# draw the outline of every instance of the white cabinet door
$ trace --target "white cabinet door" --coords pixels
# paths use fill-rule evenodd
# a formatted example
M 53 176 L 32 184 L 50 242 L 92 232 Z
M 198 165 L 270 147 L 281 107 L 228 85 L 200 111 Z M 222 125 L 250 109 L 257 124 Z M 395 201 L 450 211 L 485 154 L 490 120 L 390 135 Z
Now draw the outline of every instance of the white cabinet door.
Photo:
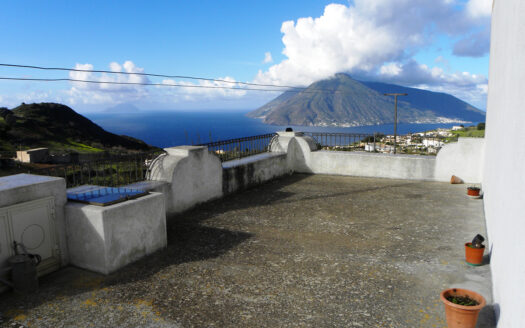
M 59 259 L 57 239 L 54 221 L 54 197 L 48 197 L 42 199 L 18 204 L 0 209 L 0 218 L 2 217 L 2 213 L 6 213 L 7 232 L 8 256 L 15 254 L 12 249 L 13 241 L 23 244 L 26 248 L 28 253 L 41 255 L 43 261 L 37 268 L 39 275 L 41 275 L 58 269 L 60 263 Z M 21 247 L 18 252 L 22 252 Z

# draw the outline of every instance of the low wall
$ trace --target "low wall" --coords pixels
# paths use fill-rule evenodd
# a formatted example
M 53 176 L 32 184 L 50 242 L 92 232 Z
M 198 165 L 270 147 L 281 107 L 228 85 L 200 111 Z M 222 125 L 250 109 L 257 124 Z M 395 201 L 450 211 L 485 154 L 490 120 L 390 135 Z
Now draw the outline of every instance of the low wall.
M 271 152 L 248 157 L 243 159 L 230 161 L 223 163 L 223 193 L 227 194 L 250 187 L 287 174 L 292 174 L 293 170 L 287 165 L 287 153 L 271 153 Z
M 178 213 L 188 209 L 199 203 L 205 202 L 233 192 L 251 187 L 281 176 L 293 173 L 293 166 L 289 155 L 281 149 L 276 149 L 272 152 L 265 153 L 221 163 L 218 157 L 208 151 L 206 147 L 198 146 L 181 146 L 165 149 L 167 153 L 155 159 L 147 177 L 150 181 L 127 186 L 142 189 L 147 188 L 166 193 L 166 210 L 168 214 Z M 294 133 L 288 136 L 288 141 L 293 139 Z
M 433 180 L 434 176 L 435 158 L 427 156 L 382 154 L 357 152 L 321 151 L 316 151 L 311 154 L 308 166 L 310 172 L 317 174 L 326 174 L 389 178 L 416 180 Z
M 314 140 L 310 137 L 297 134 L 291 141 L 287 137 L 282 144 L 277 148 L 286 150 L 289 155 L 289 160 L 295 172 L 319 174 L 326 174 L 403 179 L 417 180 L 450 181 L 450 176 L 455 175 L 470 183 L 480 183 L 482 178 L 484 147 L 484 138 L 460 138 L 458 142 L 445 145 L 436 156 L 370 153 L 360 152 L 330 151 L 316 150 Z
M 167 213 L 178 213 L 200 203 L 259 184 L 274 178 L 295 172 L 302 173 L 359 176 L 416 180 L 449 181 L 451 176 L 455 175 L 470 183 L 480 183 L 481 179 L 484 140 L 477 138 L 461 138 L 459 142 L 445 145 L 436 157 L 432 156 L 333 151 L 318 150 L 318 145 L 314 139 L 299 132 L 278 132 L 278 138 L 273 139 L 270 145 L 270 152 L 223 163 L 203 146 L 183 146 L 164 149 L 166 153 L 155 160 L 148 178 L 153 181 L 164 182 L 153 187 L 166 194 L 166 205 Z

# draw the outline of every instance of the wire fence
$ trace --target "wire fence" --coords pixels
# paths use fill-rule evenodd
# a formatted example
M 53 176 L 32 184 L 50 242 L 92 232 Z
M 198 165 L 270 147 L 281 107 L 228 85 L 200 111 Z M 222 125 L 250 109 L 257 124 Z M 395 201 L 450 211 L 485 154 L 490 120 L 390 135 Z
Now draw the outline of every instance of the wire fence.
M 394 153 L 394 147 L 397 154 L 405 154 L 436 155 L 446 143 L 455 142 L 459 139 L 456 135 L 452 136 L 445 136 L 437 134 L 430 134 L 420 133 L 397 136 L 395 144 L 393 135 L 386 135 L 378 133 L 370 134 L 338 133 L 310 132 L 304 134 L 313 138 L 322 150 L 343 151 L 363 151 L 381 153 Z
M 157 151 L 155 152 L 139 153 L 123 155 L 113 155 L 106 158 L 75 163 L 61 164 L 34 164 L 14 162 L 7 170 L 10 174 L 19 173 L 26 173 L 58 177 L 64 178 L 68 188 L 86 184 L 112 187 L 124 185 L 145 180 L 147 174 L 150 169 L 150 165 L 153 160 L 163 152 Z
M 208 151 L 215 153 L 222 162 L 254 155 L 266 152 L 268 152 L 272 139 L 278 134 L 274 133 L 267 134 L 233 139 L 232 139 L 201 144 L 198 145 L 208 147 Z

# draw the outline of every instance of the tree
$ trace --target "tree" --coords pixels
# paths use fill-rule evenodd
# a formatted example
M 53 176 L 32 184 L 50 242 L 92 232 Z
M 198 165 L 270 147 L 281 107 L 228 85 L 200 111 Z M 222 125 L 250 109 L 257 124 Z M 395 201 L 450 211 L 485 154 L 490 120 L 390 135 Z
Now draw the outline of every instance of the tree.
M 478 123 L 477 126 L 477 130 L 485 130 L 485 126 L 486 126 L 485 122 L 480 122 L 482 123 Z
M 367 136 L 361 141 L 364 142 L 368 142 L 366 143 L 374 142 L 374 136 Z M 385 135 L 383 134 L 376 134 L 375 137 L 375 141 L 378 142 L 379 142 L 381 138 L 385 137 Z
M 5 121 L 8 126 L 11 126 L 15 124 L 16 122 L 16 118 L 14 114 L 10 113 L 4 117 Z

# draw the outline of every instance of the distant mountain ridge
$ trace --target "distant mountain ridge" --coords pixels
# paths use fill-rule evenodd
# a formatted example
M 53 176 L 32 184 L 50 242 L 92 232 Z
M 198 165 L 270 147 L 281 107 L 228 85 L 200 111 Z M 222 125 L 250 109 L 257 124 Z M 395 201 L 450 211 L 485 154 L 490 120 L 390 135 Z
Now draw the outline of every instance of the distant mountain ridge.
M 23 147 L 46 147 L 56 150 L 73 150 L 86 152 L 108 150 L 131 151 L 144 151 L 158 149 L 148 145 L 142 141 L 128 136 L 118 135 L 108 132 L 85 117 L 77 113 L 69 107 L 61 104 L 53 103 L 36 103 L 34 104 L 23 104 L 11 110 L 4 108 L 0 108 L 0 150 L 15 150 L 19 145 Z
M 105 109 L 104 112 L 113 113 L 131 113 L 140 112 L 141 110 L 137 107 L 134 105 L 130 103 L 121 103 L 114 106 Z
M 471 105 L 451 95 L 397 85 L 375 82 L 363 82 L 352 79 L 349 75 L 341 73 L 329 79 L 319 81 L 312 84 L 304 90 L 299 92 L 287 91 L 263 106 L 247 114 L 249 117 L 262 119 L 265 124 L 286 125 L 321 126 L 339 126 L 343 127 L 384 124 L 393 123 L 394 101 L 392 97 L 384 96 L 386 92 L 408 93 L 408 96 L 398 97 L 398 123 L 461 123 L 480 122 L 485 120 L 485 113 Z

